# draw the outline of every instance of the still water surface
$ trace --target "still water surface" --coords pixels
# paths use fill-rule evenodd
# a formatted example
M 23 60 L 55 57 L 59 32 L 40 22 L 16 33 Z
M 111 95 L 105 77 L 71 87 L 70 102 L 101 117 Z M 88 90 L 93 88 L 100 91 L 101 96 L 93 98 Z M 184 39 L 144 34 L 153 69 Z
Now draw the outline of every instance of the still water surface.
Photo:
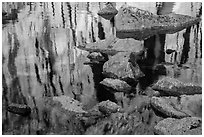
M 6 106 L 10 103 L 28 104 L 32 108 L 40 108 L 41 103 L 37 100 L 46 96 L 54 96 L 67 95 L 77 99 L 83 103 L 86 109 L 90 108 L 98 102 L 97 93 L 97 84 L 100 80 L 100 70 L 97 70 L 97 67 L 92 67 L 83 64 L 87 59 L 88 52 L 78 49 L 78 46 L 104 39 L 111 35 L 115 35 L 115 29 L 113 24 L 97 15 L 98 11 L 105 6 L 104 3 L 97 2 L 93 3 L 55 3 L 2 3 L 3 12 L 11 13 L 13 9 L 17 9 L 17 19 L 4 23 L 2 27 L 2 71 L 3 93 L 2 103 L 3 107 L 2 115 L 3 129 L 3 133 L 19 131 L 18 134 L 37 134 L 33 126 L 39 126 L 38 121 L 29 120 L 10 113 L 5 110 Z M 165 35 L 166 39 L 162 41 L 164 50 L 169 49 L 173 49 L 178 52 L 170 54 L 164 54 L 162 60 L 166 62 L 180 64 L 185 67 L 179 67 L 175 65 L 169 67 L 167 75 L 172 76 L 182 81 L 195 83 L 201 85 L 202 83 L 202 42 L 201 38 L 202 34 L 202 27 L 200 23 L 174 34 L 169 34 Z M 172 12 L 193 16 L 200 16 L 201 3 L 165 3 L 158 9 L 156 2 L 150 3 L 125 3 L 133 6 L 150 11 L 155 14 L 166 14 Z M 124 3 L 119 2 L 114 4 L 118 10 Z M 155 48 L 154 51 L 155 56 L 160 56 L 156 54 L 160 49 Z M 150 76 L 153 82 L 154 78 Z

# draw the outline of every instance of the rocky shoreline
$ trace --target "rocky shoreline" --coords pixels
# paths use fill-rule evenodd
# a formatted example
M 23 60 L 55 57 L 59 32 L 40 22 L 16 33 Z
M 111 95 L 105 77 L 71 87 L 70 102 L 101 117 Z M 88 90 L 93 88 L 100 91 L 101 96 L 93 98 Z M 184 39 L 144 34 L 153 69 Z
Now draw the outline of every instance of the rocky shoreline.
M 100 11 L 99 15 L 109 20 L 116 15 L 116 36 L 80 47 L 82 49 L 91 52 L 87 57 L 91 60 L 86 64 L 102 64 L 104 80 L 100 81 L 100 85 L 107 89 L 114 97 L 116 101 L 105 100 L 100 102 L 92 108 L 87 111 L 79 101 L 68 96 L 50 97 L 44 98 L 40 100 L 42 104 L 41 109 L 42 116 L 39 120 L 42 124 L 35 129 L 38 134 L 47 134 L 96 135 L 152 135 L 156 134 L 163 135 L 171 135 L 202 134 L 202 87 L 191 83 L 184 83 L 174 78 L 168 77 L 159 78 L 155 83 L 143 90 L 138 87 L 140 78 L 145 76 L 142 70 L 139 62 L 145 60 L 145 49 L 143 40 L 157 34 L 172 33 L 182 30 L 200 21 L 200 19 L 182 15 L 166 15 L 158 16 L 146 11 L 141 10 L 130 6 L 126 7 L 122 6 L 118 12 L 113 6 L 107 5 L 104 10 Z M 33 111 L 29 107 L 16 104 L 10 104 L 7 110 L 12 113 L 18 114 L 24 116 L 32 116 Z M 122 33 L 125 33 L 122 38 Z M 143 24 L 144 21 L 148 23 Z M 109 15 L 104 17 L 105 14 Z

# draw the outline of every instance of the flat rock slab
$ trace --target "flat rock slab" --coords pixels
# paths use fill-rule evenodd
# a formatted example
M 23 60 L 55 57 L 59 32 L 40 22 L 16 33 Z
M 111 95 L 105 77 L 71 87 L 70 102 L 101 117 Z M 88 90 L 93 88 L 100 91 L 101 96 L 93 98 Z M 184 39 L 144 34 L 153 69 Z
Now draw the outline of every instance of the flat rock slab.
M 185 15 L 175 14 L 159 15 L 155 15 L 152 13 L 148 11 L 142 10 L 135 7 L 124 5 L 119 9 L 119 11 L 115 18 L 116 22 L 115 24 L 116 28 L 116 36 L 119 38 L 134 38 L 138 40 L 143 40 L 148 38 L 156 34 L 171 34 L 186 28 L 195 24 L 200 21 L 200 18 L 197 18 Z
M 115 37 L 111 36 L 110 37 L 104 40 L 100 40 L 96 42 L 92 43 L 88 43 L 87 45 L 78 47 L 78 48 L 91 52 L 100 52 L 109 55 L 114 55 L 118 53 L 119 52 L 143 52 L 144 48 L 144 42 L 142 41 L 138 41 L 134 39 L 131 38 L 127 39 L 119 39 Z
M 102 9 L 98 11 L 98 15 L 104 18 L 105 19 L 109 20 L 113 18 L 118 12 L 118 10 L 111 4 L 113 3 L 107 3 L 105 7 L 105 8 Z
M 131 83 L 135 83 L 137 80 L 139 78 L 144 76 L 143 72 L 140 69 L 139 64 L 138 66 L 137 61 L 138 55 L 134 53 L 125 52 L 121 52 L 111 57 L 108 61 L 104 63 L 103 68 L 103 73 L 106 77 L 111 78 L 124 80 L 125 81 L 132 86 Z
M 151 100 L 151 104 L 155 110 L 157 110 L 159 112 L 165 117 L 181 118 L 188 117 L 189 115 L 184 112 L 180 111 L 172 102 L 164 98 L 154 97 L 152 97 Z
M 99 83 L 101 84 L 111 91 L 116 92 L 122 92 L 127 93 L 132 90 L 131 86 L 124 81 L 118 79 L 106 78 L 104 80 Z
M 176 96 L 184 95 L 185 94 L 187 95 L 202 94 L 202 87 L 191 83 L 184 83 L 174 78 L 166 77 L 164 77 L 160 79 L 152 86 L 152 89 L 157 90 L 159 91 L 161 95 Z
M 202 119 L 195 117 L 187 117 L 182 119 L 168 118 L 161 121 L 154 127 L 155 131 L 156 134 L 163 135 L 182 135 L 187 133 L 192 135 L 195 134 L 202 133 L 201 125 L 202 123 Z M 195 130 L 200 131 L 200 132 L 195 133 Z

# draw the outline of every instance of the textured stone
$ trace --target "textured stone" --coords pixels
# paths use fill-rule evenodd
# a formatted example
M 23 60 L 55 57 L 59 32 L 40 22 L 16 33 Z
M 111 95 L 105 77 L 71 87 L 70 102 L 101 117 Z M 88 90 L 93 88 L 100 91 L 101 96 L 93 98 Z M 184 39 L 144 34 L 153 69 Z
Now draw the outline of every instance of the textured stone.
M 107 88 L 108 89 L 110 89 L 110 91 L 117 92 L 122 92 L 129 93 L 127 92 L 131 91 L 131 86 L 129 85 L 124 81 L 118 79 L 106 78 L 104 80 L 99 83 L 101 84 Z
M 198 94 L 202 94 L 202 87 L 199 86 L 191 83 L 184 83 L 176 79 L 168 77 L 164 77 L 160 79 L 151 87 L 155 90 L 159 91 L 161 95 L 162 95 L 179 96 L 184 94 L 189 95 Z
M 200 129 L 201 131 L 201 127 L 202 121 L 200 118 L 194 117 L 187 117 L 182 119 L 168 118 L 163 120 L 158 123 L 155 127 L 155 133 L 161 135 L 175 135 L 192 134 L 198 134 L 196 133 L 195 132 L 196 128 L 198 132 Z M 200 131 L 199 133 L 201 133 Z
M 164 34 L 168 33 L 171 34 L 176 32 L 193 25 L 200 21 L 200 18 L 197 18 L 185 15 L 176 14 L 170 13 L 172 14 L 162 15 L 155 15 L 152 13 L 148 11 L 142 10 L 135 7 L 124 5 L 119 9 L 119 11 L 115 18 L 116 22 L 116 36 L 120 38 L 134 38 L 138 40 L 141 40 L 146 39 L 156 34 Z
M 144 75 L 137 63 L 138 55 L 137 53 L 121 52 L 111 57 L 108 61 L 104 63 L 103 69 L 103 73 L 106 77 L 118 79 L 126 81 L 126 82 L 132 86 L 131 84 L 136 82 L 138 78 L 143 77 Z
M 106 60 L 104 56 L 99 52 L 94 52 L 90 53 L 87 57 L 88 58 L 92 61 L 105 62 Z
M 98 15 L 104 18 L 105 19 L 109 20 L 115 16 L 118 12 L 116 8 L 111 4 L 113 3 L 108 2 L 106 5 L 106 7 L 98 11 Z
M 156 97 L 152 97 L 151 100 L 151 104 L 154 108 L 155 109 L 159 112 L 161 113 L 166 117 L 182 118 L 185 117 L 189 116 L 189 115 L 181 111 L 177 108 L 176 108 L 175 104 L 174 104 L 170 101 L 168 99 Z

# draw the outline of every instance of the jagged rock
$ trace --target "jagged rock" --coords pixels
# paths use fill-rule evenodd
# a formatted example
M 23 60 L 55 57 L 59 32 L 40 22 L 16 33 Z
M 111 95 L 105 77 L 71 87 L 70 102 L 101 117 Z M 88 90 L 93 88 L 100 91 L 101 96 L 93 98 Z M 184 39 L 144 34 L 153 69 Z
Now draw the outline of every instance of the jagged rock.
M 104 80 L 99 83 L 101 84 L 111 91 L 119 92 L 123 92 L 128 93 L 132 89 L 130 85 L 129 85 L 124 81 L 118 79 L 106 78 Z
M 63 134 L 78 135 L 83 134 L 85 129 L 81 120 L 81 117 L 88 112 L 82 109 L 82 105 L 78 101 L 71 98 L 67 96 L 58 96 L 56 97 L 48 97 L 43 99 L 41 109 L 39 110 L 41 114 L 42 118 L 41 119 L 41 123 L 46 126 L 44 126 L 45 131 L 47 131 L 47 133 L 59 134 Z
M 144 47 L 144 42 L 142 41 L 138 41 L 134 39 L 130 38 L 126 39 L 119 39 L 113 36 L 111 36 L 105 39 L 106 40 L 101 40 L 93 43 L 89 43 L 85 46 L 79 46 L 78 48 L 91 52 L 100 52 L 109 55 L 114 55 L 118 53 L 119 52 L 139 52 L 143 53 Z
M 116 22 L 115 24 L 116 28 L 116 36 L 119 38 L 134 38 L 138 40 L 143 40 L 148 38 L 156 34 L 171 34 L 176 32 L 193 25 L 200 21 L 200 18 L 197 18 L 185 15 L 176 14 L 170 13 L 172 14 L 162 15 L 155 15 L 152 13 L 148 11 L 142 10 L 135 7 L 124 5 L 119 9 L 119 11 L 115 18 Z
M 189 115 L 184 112 L 183 112 L 176 107 L 175 104 L 172 103 L 172 102 L 165 98 L 153 97 L 151 99 L 151 104 L 155 110 L 156 110 L 162 114 L 165 116 L 163 117 L 170 117 L 179 118 L 188 117 Z
M 195 117 L 187 117 L 182 119 L 168 118 L 161 121 L 156 125 L 154 129 L 155 129 L 155 133 L 161 135 L 181 135 L 186 134 L 186 132 L 189 134 L 195 133 L 195 130 L 199 131 L 201 129 L 202 119 Z M 200 132 L 201 133 L 202 129 Z
M 138 58 L 138 54 L 136 53 L 125 52 L 121 52 L 111 57 L 108 61 L 104 63 L 103 68 L 103 73 L 106 77 L 123 80 L 125 81 L 132 86 L 133 83 L 133 85 L 136 83 L 137 79 L 144 76 L 143 72 L 140 69 L 140 68 L 137 63 Z
M 12 103 L 8 105 L 7 110 L 12 113 L 21 115 L 22 116 L 27 116 L 31 113 L 31 109 L 28 105 L 20 104 L 19 104 Z
M 191 83 L 184 83 L 176 79 L 168 77 L 164 77 L 160 79 L 151 87 L 155 90 L 159 91 L 161 95 L 162 95 L 179 96 L 184 94 L 189 95 L 198 94 L 202 94 L 202 87 L 199 86 Z
M 92 61 L 104 62 L 107 61 L 103 55 L 99 52 L 94 52 L 90 53 L 87 57 L 88 58 Z
M 98 104 L 98 107 L 100 111 L 104 114 L 109 114 L 118 112 L 122 112 L 123 111 L 121 107 L 115 103 L 108 100 L 107 101 L 103 101 Z
M 113 3 L 108 2 L 106 5 L 106 7 L 102 9 L 99 11 L 98 10 L 98 15 L 108 20 L 109 20 L 115 16 L 118 12 L 116 8 L 111 4 Z

